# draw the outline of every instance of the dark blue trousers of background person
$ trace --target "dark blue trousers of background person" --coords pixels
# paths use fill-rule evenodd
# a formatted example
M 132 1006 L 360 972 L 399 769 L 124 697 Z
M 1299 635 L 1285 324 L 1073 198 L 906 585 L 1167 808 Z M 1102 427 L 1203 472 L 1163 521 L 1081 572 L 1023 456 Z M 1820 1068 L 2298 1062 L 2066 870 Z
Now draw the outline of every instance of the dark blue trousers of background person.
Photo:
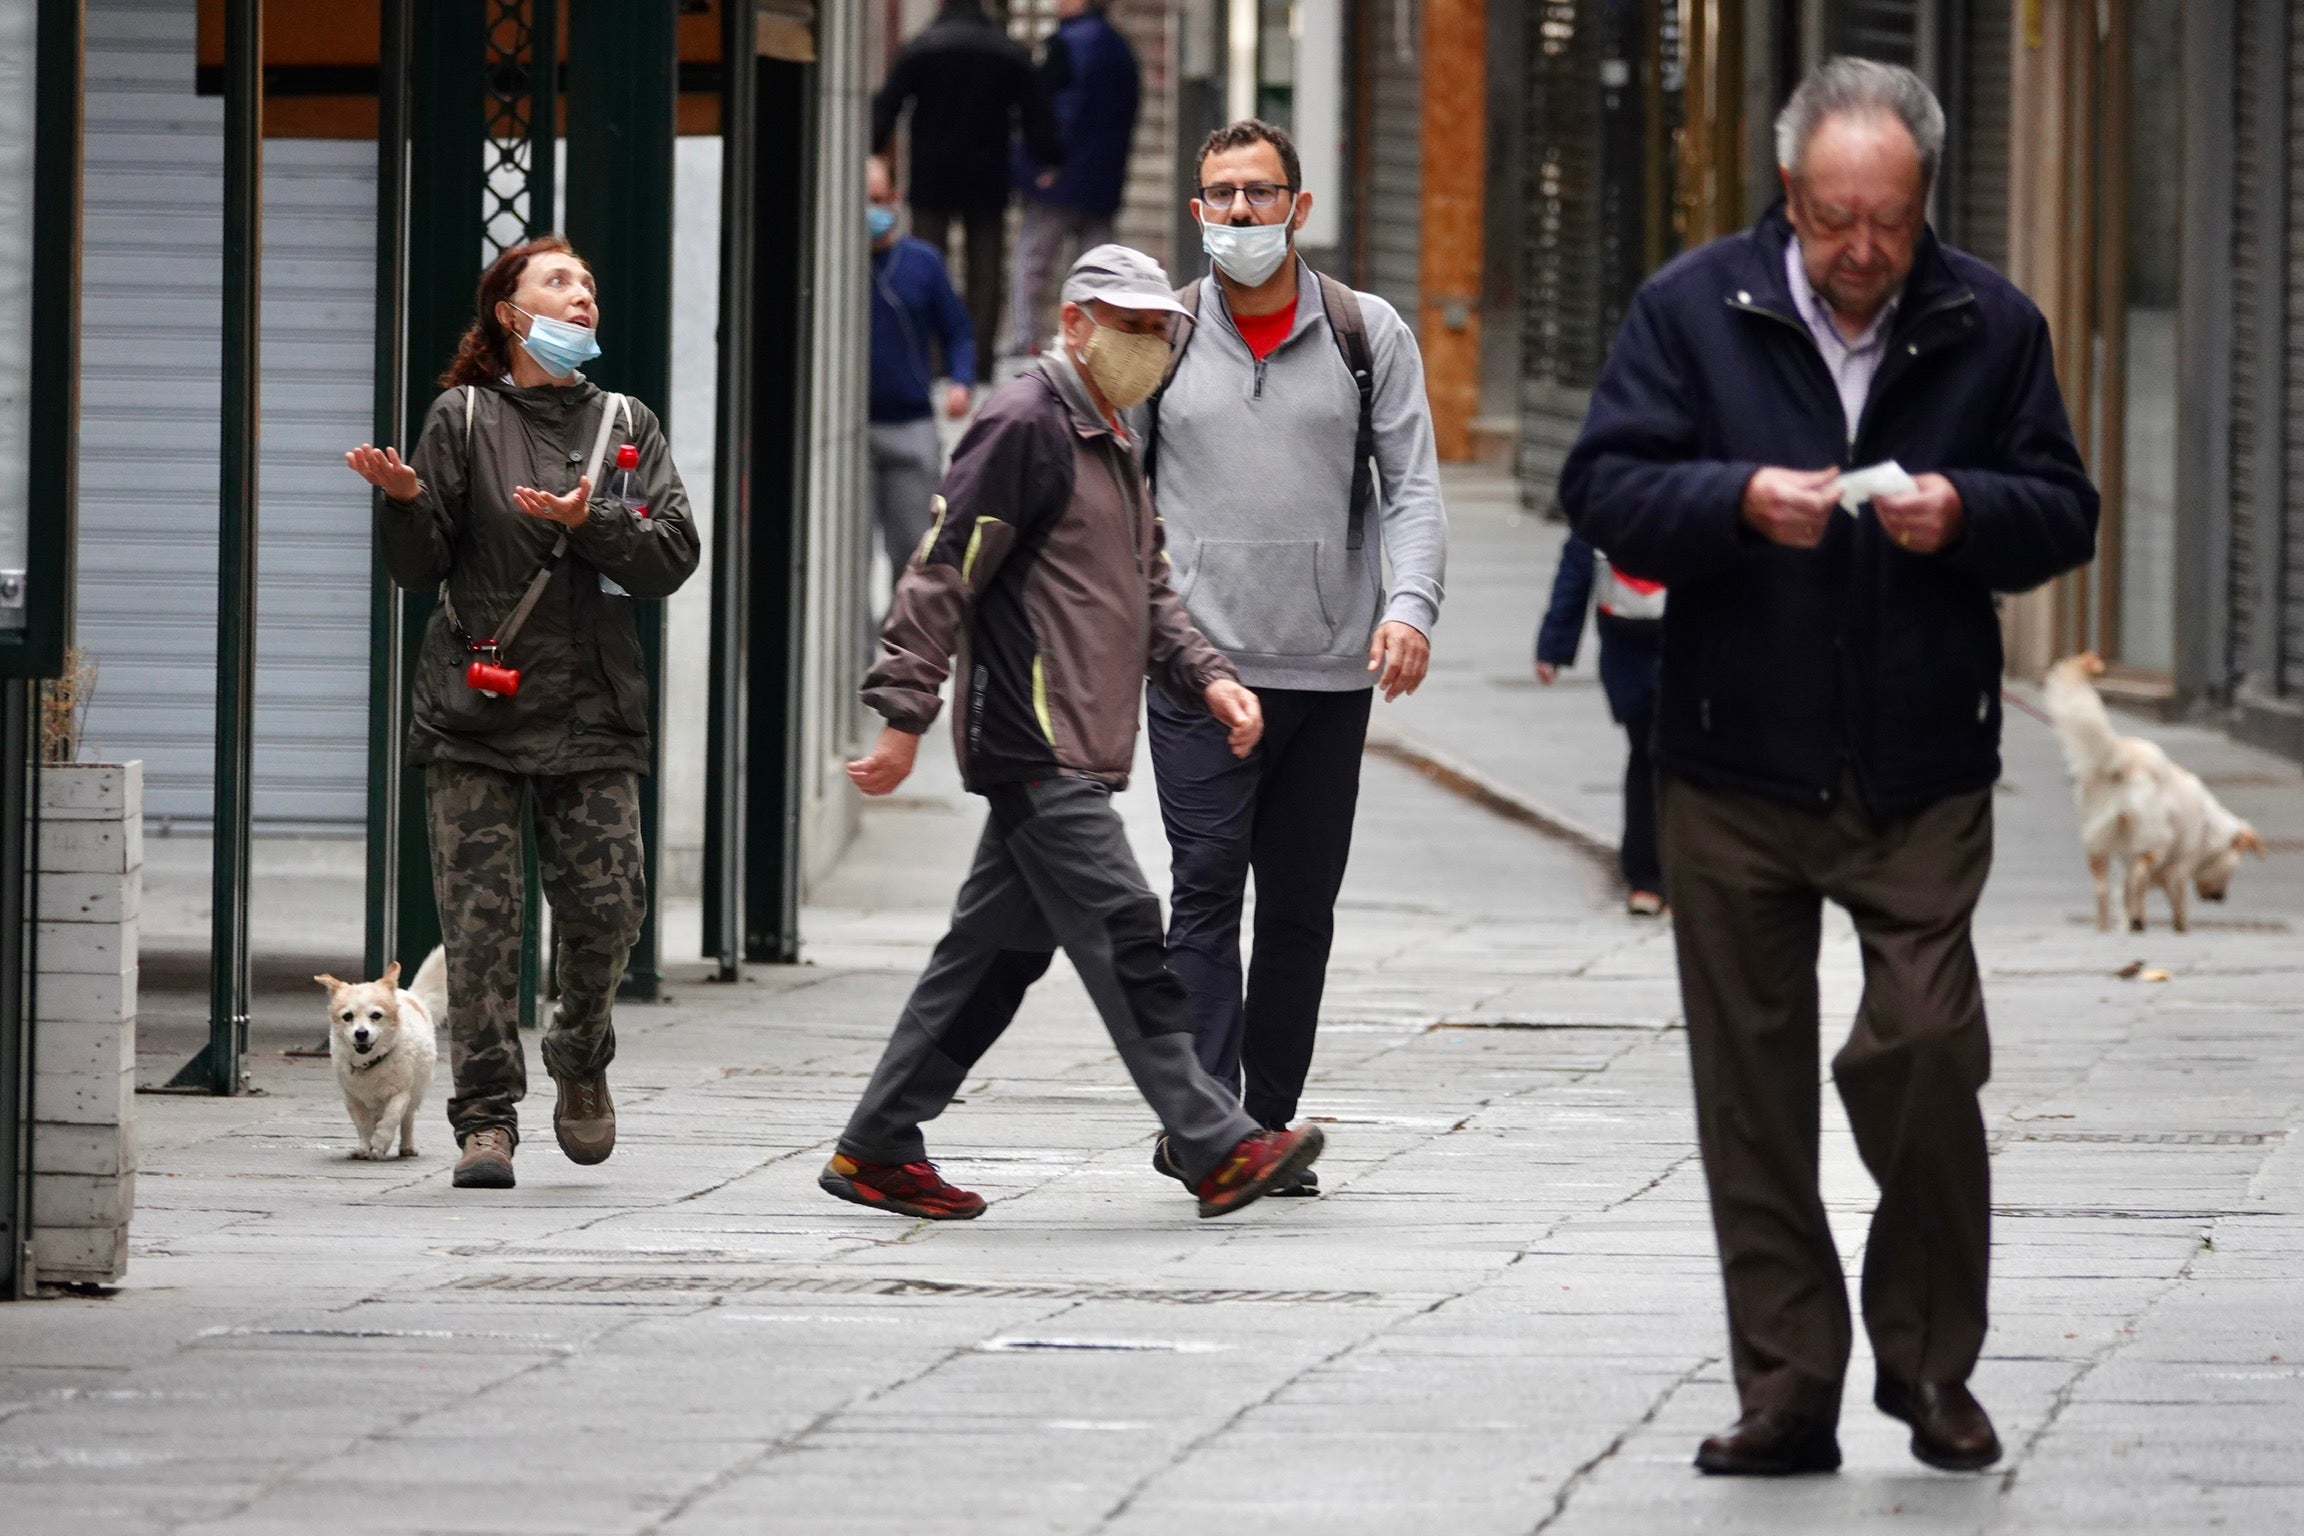
M 1373 688 L 1336 692 L 1258 689 L 1265 717 L 1264 738 L 1245 760 L 1232 757 L 1224 728 L 1205 715 L 1185 713 L 1155 689 L 1148 692 L 1149 739 L 1172 861 L 1169 964 L 1193 998 L 1201 1064 L 1218 1081 L 1241 1085 L 1244 1111 L 1265 1128 L 1284 1126 L 1294 1117 L 1311 1062 L 1334 929 L 1334 908 L 1348 861 Z M 1249 875 L 1253 874 L 1257 899 L 1251 961 L 1244 976 L 1239 939 Z
M 1599 638 L 1601 683 L 1613 718 L 1624 730 L 1629 744 L 1623 783 L 1624 809 L 1619 863 L 1626 886 L 1635 891 L 1661 892 L 1663 879 L 1658 848 L 1655 777 L 1651 760 L 1661 648 L 1661 620 L 1619 619 L 1605 613 L 1594 616 Z
M 1655 778 L 1650 754 L 1660 667 L 1662 620 L 1620 617 L 1603 607 L 1593 616 L 1599 640 L 1599 675 L 1612 717 L 1625 731 L 1629 748 L 1623 783 L 1623 827 L 1619 857 L 1621 875 L 1632 892 L 1662 893 L 1663 883 L 1657 837 Z M 1595 552 L 1590 544 L 1572 534 L 1563 546 L 1549 603 L 1536 638 L 1536 661 L 1564 669 L 1574 666 L 1595 581 Z

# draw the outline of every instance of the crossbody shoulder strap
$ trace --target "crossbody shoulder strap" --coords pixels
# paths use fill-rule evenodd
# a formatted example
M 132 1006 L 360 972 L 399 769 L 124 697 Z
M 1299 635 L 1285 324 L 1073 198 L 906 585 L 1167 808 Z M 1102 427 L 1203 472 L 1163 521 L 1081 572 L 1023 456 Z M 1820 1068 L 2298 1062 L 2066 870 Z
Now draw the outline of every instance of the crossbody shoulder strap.
M 1148 401 L 1148 416 L 1143 455 L 1143 470 L 1146 484 L 1156 489 L 1157 467 L 1159 452 L 1159 427 L 1161 402 L 1180 366 L 1184 353 L 1197 329 L 1202 288 L 1201 282 L 1194 282 L 1175 289 L 1175 297 L 1184 309 L 1187 322 L 1182 336 L 1174 346 L 1160 384 Z
M 492 649 L 500 656 L 510 646 L 537 605 L 569 543 L 567 533 L 564 527 L 523 593 L 522 598 L 496 635 L 482 644 Z M 629 428 L 630 414 L 628 398 L 620 394 L 608 394 L 604 399 L 601 419 L 584 474 L 594 490 L 598 490 L 600 471 L 619 419 Z M 462 627 L 449 600 L 447 583 L 442 582 L 441 599 L 452 627 Z M 467 395 L 467 433 L 470 429 L 472 397 Z
M 1366 522 L 1375 499 L 1373 403 L 1373 363 L 1363 310 L 1353 289 L 1324 274 L 1315 274 L 1333 339 L 1357 391 L 1357 414 L 1351 495 L 1347 531 L 1347 549 L 1357 551 L 1365 547 Z M 1173 351 L 1163 381 L 1150 400 L 1144 451 L 1145 478 L 1156 487 L 1160 439 L 1160 405 L 1176 374 L 1198 322 L 1203 285 L 1196 282 L 1175 290 L 1192 323 Z
M 1358 409 L 1347 542 L 1347 549 L 1357 551 L 1364 547 L 1367 520 L 1374 498 L 1373 364 L 1364 315 L 1355 292 L 1348 285 L 1318 273 L 1322 302 L 1338 349 L 1357 389 Z

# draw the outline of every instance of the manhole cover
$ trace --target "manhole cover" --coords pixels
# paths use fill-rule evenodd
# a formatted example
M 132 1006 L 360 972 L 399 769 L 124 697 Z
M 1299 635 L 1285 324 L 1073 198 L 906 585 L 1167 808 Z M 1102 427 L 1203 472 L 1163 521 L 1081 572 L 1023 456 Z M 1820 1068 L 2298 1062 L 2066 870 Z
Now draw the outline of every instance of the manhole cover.
M 1657 1032 L 1672 1028 L 1672 1021 L 1667 1019 L 1560 1015 L 1481 1018 L 1443 1019 L 1429 1026 L 1430 1030 L 1492 1030 L 1537 1031 L 1601 1030 Z
M 2285 1131 L 2172 1131 L 2116 1133 L 2110 1132 L 2044 1131 L 2015 1133 L 2002 1136 L 2003 1141 L 2054 1143 L 2140 1145 L 2256 1146 L 2283 1139 Z
M 778 1293 L 960 1299 L 1027 1299 L 1138 1302 L 1190 1305 L 1242 1303 L 1361 1304 L 1385 1300 L 1380 1293 L 1350 1290 L 1284 1290 L 1111 1287 L 1041 1283 L 952 1282 L 915 1278 L 784 1275 L 608 1274 L 490 1274 L 458 1277 L 444 1283 L 441 1289 L 509 1293 L 665 1293 L 737 1294 Z
M 1221 1352 L 1230 1346 L 1211 1341 L 1000 1337 L 975 1345 L 976 1352 L 993 1353 L 1024 1352 L 1094 1352 L 1195 1354 Z
M 1992 1213 L 1995 1218 L 2026 1219 L 2157 1220 L 2203 1223 L 2225 1219 L 2276 1214 L 2268 1211 L 2152 1209 L 2069 1207 L 1993 1206 Z

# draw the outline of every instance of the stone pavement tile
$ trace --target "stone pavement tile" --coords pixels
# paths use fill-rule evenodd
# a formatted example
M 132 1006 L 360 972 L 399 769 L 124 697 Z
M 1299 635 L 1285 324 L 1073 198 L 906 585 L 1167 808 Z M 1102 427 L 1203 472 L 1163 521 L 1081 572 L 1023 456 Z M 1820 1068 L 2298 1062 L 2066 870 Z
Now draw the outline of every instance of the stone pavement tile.
M 179 1526 L 185 1536 L 286 1536 L 294 1532 L 397 1533 L 420 1531 L 429 1536 L 591 1536 L 647 1529 L 671 1500 L 663 1492 L 622 1481 L 621 1468 L 595 1477 L 539 1479 L 511 1475 L 513 1458 L 499 1448 L 495 1476 L 481 1474 L 452 1480 L 427 1471 L 399 1479 L 372 1478 L 354 1466 L 299 1474 L 231 1512 Z
M 7 1515 L 12 1536 L 79 1536 L 98 1530 L 113 1536 L 157 1536 L 177 1529 L 185 1520 L 227 1510 L 239 1501 L 232 1493 L 200 1493 L 167 1485 L 126 1485 L 101 1483 L 90 1474 L 75 1484 L 48 1486 L 6 1481 Z
M 1151 1427 L 1128 1422 L 1109 1430 L 1091 1416 L 1010 1427 L 1010 1437 L 1027 1441 L 1036 1448 L 1030 1470 L 1012 1476 L 984 1476 L 985 1442 L 924 1435 L 851 1437 L 832 1433 L 812 1438 L 701 1494 L 661 1525 L 675 1536 L 755 1536 L 766 1530 L 781 1536 L 959 1536 L 987 1532 L 1030 1536 L 1092 1530 L 1145 1451 L 1137 1442 Z M 915 1479 L 891 1475 L 884 1468 L 898 1454 L 922 1468 Z

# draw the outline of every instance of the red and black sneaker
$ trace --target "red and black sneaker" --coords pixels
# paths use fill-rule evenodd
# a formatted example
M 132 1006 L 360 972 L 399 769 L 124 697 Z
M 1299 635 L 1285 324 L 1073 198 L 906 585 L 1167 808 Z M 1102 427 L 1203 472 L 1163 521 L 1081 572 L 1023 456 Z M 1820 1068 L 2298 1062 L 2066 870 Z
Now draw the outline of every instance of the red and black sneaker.
M 981 1215 L 987 1206 L 981 1195 L 958 1188 L 942 1178 L 935 1165 L 927 1160 L 901 1165 L 860 1162 L 843 1154 L 834 1154 L 819 1177 L 820 1187 L 834 1196 L 864 1206 L 931 1220 L 966 1220 Z
M 1199 1215 L 1204 1218 L 1226 1215 L 1295 1180 L 1322 1152 L 1325 1136 L 1316 1124 L 1293 1129 L 1259 1132 L 1244 1138 L 1196 1188 Z
M 1193 1189 L 1193 1182 L 1174 1157 L 1169 1138 L 1163 1134 L 1155 1142 L 1151 1162 L 1154 1171 L 1183 1185 L 1188 1191 Z

